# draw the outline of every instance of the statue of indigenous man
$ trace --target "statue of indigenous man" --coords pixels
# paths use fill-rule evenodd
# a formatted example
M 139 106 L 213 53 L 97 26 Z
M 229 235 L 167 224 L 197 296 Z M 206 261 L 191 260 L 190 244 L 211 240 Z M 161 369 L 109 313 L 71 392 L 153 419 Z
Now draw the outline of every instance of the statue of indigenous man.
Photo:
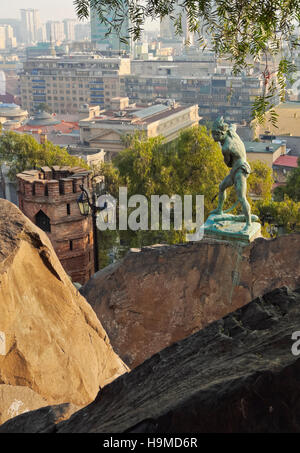
M 245 217 L 246 224 L 242 231 L 247 232 L 251 224 L 251 209 L 246 197 L 247 193 L 247 179 L 252 170 L 246 159 L 246 152 L 244 144 L 236 132 L 236 126 L 225 123 L 223 117 L 219 117 L 214 122 L 212 130 L 212 134 L 215 141 L 220 143 L 225 164 L 231 169 L 229 173 L 221 183 L 219 187 L 218 207 L 210 214 L 223 214 L 223 207 L 226 197 L 226 189 L 234 184 L 238 200 L 237 202 L 230 210 L 237 204 L 241 204 L 243 213 Z

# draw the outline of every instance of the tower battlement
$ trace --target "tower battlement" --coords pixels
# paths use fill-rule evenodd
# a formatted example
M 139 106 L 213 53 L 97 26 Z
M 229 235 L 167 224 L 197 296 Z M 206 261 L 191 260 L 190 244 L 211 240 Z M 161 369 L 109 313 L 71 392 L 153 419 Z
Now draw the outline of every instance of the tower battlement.
M 62 195 L 68 195 L 75 194 L 79 195 L 81 191 L 80 186 L 82 185 L 86 188 L 91 188 L 90 176 L 91 171 L 78 167 L 63 167 L 53 166 L 52 168 L 48 167 L 43 167 L 39 170 L 31 170 L 25 171 L 17 175 L 18 181 L 18 190 L 25 198 L 30 197 L 43 197 L 56 198 Z

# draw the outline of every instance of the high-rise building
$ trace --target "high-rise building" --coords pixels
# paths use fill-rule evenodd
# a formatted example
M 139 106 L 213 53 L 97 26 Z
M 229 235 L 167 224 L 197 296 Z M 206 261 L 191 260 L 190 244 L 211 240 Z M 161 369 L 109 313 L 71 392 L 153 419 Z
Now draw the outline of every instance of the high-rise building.
M 130 59 L 118 57 L 112 58 L 104 58 L 95 54 L 83 55 L 72 54 L 68 56 L 54 58 L 48 57 L 30 58 L 23 64 L 23 71 L 20 75 L 20 90 L 22 106 L 32 112 L 41 103 L 47 103 L 53 111 L 60 114 L 77 113 L 82 104 L 97 105 L 104 107 L 110 107 L 112 98 L 125 96 L 125 85 L 124 76 L 130 73 Z
M 16 47 L 16 39 L 13 32 L 13 28 L 9 25 L 5 24 L 1 25 L 0 26 L 0 49 L 3 49 Z
M 16 47 L 17 43 L 16 38 L 15 38 L 13 29 L 11 25 L 6 24 L 5 26 L 4 24 L 5 29 L 5 33 L 6 45 L 7 48 L 11 48 Z
M 183 10 L 180 7 L 176 5 L 172 14 L 172 15 L 165 16 L 165 17 L 161 19 L 160 24 L 160 38 L 164 40 L 180 40 L 183 38 L 178 37 L 175 32 L 176 32 L 175 25 L 173 18 L 173 17 L 177 17 L 177 15 Z M 185 28 L 184 19 L 183 17 L 182 21 L 182 25 L 183 29 Z
M 41 25 L 40 21 L 39 10 L 35 9 L 21 9 L 21 23 L 22 39 L 25 44 L 33 43 L 38 41 L 38 31 Z
M 46 28 L 46 24 L 41 24 L 41 26 L 38 31 L 38 42 L 43 43 L 47 42 L 47 35 Z
M 91 18 L 91 41 L 96 42 L 99 48 L 104 50 L 108 49 L 113 50 L 123 50 L 130 51 L 130 45 L 121 41 L 120 38 L 129 38 L 129 21 L 128 16 L 125 17 L 119 34 L 114 31 L 109 32 L 109 26 L 106 24 L 101 22 L 95 9 L 91 8 L 90 16 Z M 108 21 L 112 21 L 114 16 L 108 11 L 106 17 Z
M 0 49 L 5 49 L 6 45 L 6 31 L 5 26 L 0 26 Z
M 60 41 L 64 41 L 65 39 L 64 23 L 63 22 L 55 21 L 48 21 L 46 24 L 47 41 L 55 41 L 53 42 Z
M 65 39 L 68 41 L 75 41 L 75 30 L 76 20 L 74 19 L 66 19 L 63 21 L 64 25 L 64 29 Z
M 9 18 L 8 19 L 2 18 L 0 18 L 0 25 L 10 25 L 13 29 L 13 33 L 18 43 L 22 42 L 21 23 L 21 21 L 17 19 L 13 19 Z
M 88 23 L 77 23 L 75 26 L 75 40 L 78 41 L 84 41 L 91 40 L 91 25 L 88 21 Z
M 161 20 L 160 25 L 160 38 L 164 41 L 183 41 L 183 43 L 187 43 L 192 44 L 193 42 L 193 33 L 190 32 L 189 27 L 189 23 L 188 18 L 186 12 L 182 10 L 182 8 L 178 5 L 176 5 L 173 12 L 171 16 L 166 16 Z M 175 20 L 181 12 L 181 14 L 182 37 L 176 33 Z

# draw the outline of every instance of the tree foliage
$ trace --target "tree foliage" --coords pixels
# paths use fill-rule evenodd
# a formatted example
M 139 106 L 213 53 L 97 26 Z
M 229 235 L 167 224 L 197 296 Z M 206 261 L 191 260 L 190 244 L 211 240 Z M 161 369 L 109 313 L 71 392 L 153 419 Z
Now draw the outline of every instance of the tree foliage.
M 50 142 L 46 142 L 45 144 L 39 144 L 32 136 L 25 134 L 20 134 L 10 131 L 0 134 L 0 163 L 7 163 L 10 168 L 9 175 L 13 181 L 17 174 L 27 169 L 39 168 L 43 166 L 48 166 L 50 167 L 54 165 L 78 166 L 86 168 L 89 166 L 81 159 L 69 155 L 66 149 L 62 149 Z
M 274 197 L 276 201 L 282 201 L 284 198 L 286 196 L 293 200 L 297 202 L 300 202 L 300 156 L 298 159 L 298 167 L 292 170 L 289 174 L 287 178 L 286 185 L 284 186 L 277 187 L 274 192 Z
M 50 114 L 54 113 L 53 112 L 52 108 L 46 103 L 41 103 L 37 105 L 35 109 L 37 111 L 42 111 L 46 112 Z
M 128 195 L 140 194 L 149 197 L 155 194 L 165 194 L 171 196 L 175 194 L 181 195 L 188 194 L 192 195 L 201 194 L 205 195 L 205 209 L 206 215 L 214 206 L 211 200 L 218 192 L 219 183 L 225 176 L 228 170 L 224 163 L 222 154 L 219 146 L 208 133 L 206 128 L 202 126 L 196 126 L 183 131 L 178 138 L 169 144 L 163 143 L 163 137 L 143 139 L 137 133 L 132 139 L 130 148 L 119 153 L 112 163 L 106 163 L 102 165 L 100 171 L 105 177 L 107 188 L 115 197 L 118 193 L 118 187 L 122 185 L 128 187 Z
M 260 218 L 263 223 L 267 223 L 269 225 L 276 225 L 275 235 L 281 230 L 285 233 L 290 233 L 300 231 L 300 202 L 297 202 L 285 196 L 284 200 L 279 202 L 277 201 L 259 202 L 257 206 Z
M 300 156 L 298 159 L 298 167 L 292 170 L 287 179 L 287 182 L 284 191 L 288 196 L 290 198 L 296 201 L 300 202 Z
M 272 194 L 272 187 L 274 182 L 271 168 L 261 161 L 257 160 L 258 161 L 251 162 L 251 173 L 247 181 L 248 187 L 248 193 L 255 199 L 259 199 L 265 202 L 271 200 Z
M 218 56 L 230 58 L 234 64 L 234 73 L 239 73 L 242 69 L 253 66 L 254 62 L 266 63 L 262 75 L 264 83 L 262 95 L 256 98 L 253 108 L 253 118 L 263 123 L 265 111 L 271 111 L 270 121 L 276 125 L 276 115 L 273 109 L 274 105 L 273 100 L 279 86 L 280 101 L 284 101 L 287 82 L 291 83 L 295 67 L 292 63 L 293 51 L 299 44 L 295 31 L 300 22 L 300 0 L 160 0 L 147 0 L 143 1 L 133 0 L 74 0 L 77 15 L 81 19 L 88 18 L 92 7 L 96 11 L 101 22 L 107 25 L 109 33 L 113 30 L 120 34 L 125 17 L 129 16 L 130 25 L 129 34 L 135 40 L 140 40 L 146 20 L 151 19 L 163 18 L 169 15 L 174 21 L 174 26 L 178 34 L 182 34 L 183 28 L 183 16 L 187 17 L 189 30 L 197 35 L 200 46 L 204 46 L 204 35 L 210 35 L 211 48 Z M 269 63 L 273 56 L 279 56 L 279 63 L 275 71 L 277 78 L 277 84 L 274 81 Z M 288 46 L 288 57 L 283 53 L 283 45 Z M 121 36 L 122 41 L 130 38 Z
M 183 131 L 177 139 L 170 143 L 164 143 L 162 137 L 146 139 L 137 134 L 132 137 L 131 144 L 129 148 L 119 153 L 112 163 L 105 163 L 97 170 L 105 176 L 105 183 L 107 191 L 117 199 L 119 187 L 127 186 L 129 196 L 137 194 L 145 195 L 150 202 L 151 195 L 190 195 L 204 195 L 204 201 L 205 219 L 217 204 L 217 200 L 212 201 L 218 193 L 220 183 L 229 171 L 224 162 L 220 147 L 213 139 L 211 135 L 204 126 L 197 126 Z M 185 230 L 178 231 L 171 228 L 171 231 L 121 231 L 118 238 L 121 244 L 128 244 L 132 247 L 139 247 L 156 243 L 167 243 L 172 244 L 185 241 Z M 271 171 L 266 165 L 260 162 L 251 163 L 252 173 L 249 178 L 249 191 L 266 202 L 271 199 L 271 190 L 273 182 Z M 235 189 L 231 188 L 228 193 L 225 209 L 233 205 L 236 200 Z M 109 232 L 105 232 L 103 246 L 108 243 Z M 240 207 L 234 211 L 240 211 Z

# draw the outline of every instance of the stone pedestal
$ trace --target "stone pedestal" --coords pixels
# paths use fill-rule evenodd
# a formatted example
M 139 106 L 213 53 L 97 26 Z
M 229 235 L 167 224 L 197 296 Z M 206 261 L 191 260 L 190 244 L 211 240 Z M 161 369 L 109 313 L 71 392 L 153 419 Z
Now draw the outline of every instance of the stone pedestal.
M 252 214 L 252 223 L 249 228 L 245 232 L 245 217 L 242 215 L 238 215 L 236 216 L 228 214 L 211 214 L 206 221 L 204 225 L 204 237 L 222 240 L 228 240 L 237 242 L 241 242 L 247 244 L 251 242 L 258 237 L 262 237 L 261 232 L 261 224 L 257 221 L 258 217 Z

